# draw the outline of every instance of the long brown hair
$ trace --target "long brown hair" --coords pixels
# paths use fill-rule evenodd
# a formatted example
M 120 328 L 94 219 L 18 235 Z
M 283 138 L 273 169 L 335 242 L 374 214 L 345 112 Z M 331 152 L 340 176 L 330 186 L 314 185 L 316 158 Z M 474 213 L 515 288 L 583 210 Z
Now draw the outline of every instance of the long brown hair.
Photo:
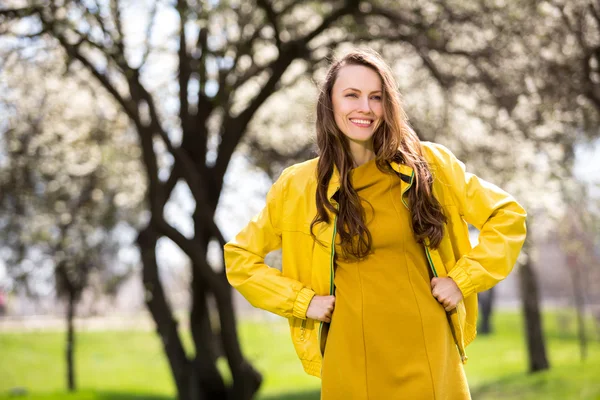
M 317 214 L 311 224 L 311 234 L 315 237 L 313 230 L 316 223 L 330 223 L 329 211 L 337 216 L 337 231 L 341 240 L 342 255 L 347 258 L 363 259 L 371 252 L 372 238 L 365 221 L 365 213 L 358 195 L 352 186 L 349 173 L 353 166 L 353 160 L 348 142 L 335 121 L 332 102 L 332 90 L 340 69 L 347 65 L 359 65 L 367 67 L 377 72 L 382 81 L 383 120 L 372 136 L 377 167 L 384 172 L 395 173 L 390 167 L 391 162 L 403 163 L 413 168 L 414 172 L 413 184 L 408 193 L 411 210 L 411 222 L 415 239 L 422 244 L 428 239 L 430 247 L 437 248 L 441 241 L 446 220 L 440 204 L 431 192 L 433 179 L 427 163 L 422 154 L 420 140 L 409 125 L 407 116 L 401 105 L 401 97 L 391 70 L 379 54 L 371 50 L 355 50 L 332 64 L 328 71 L 318 99 L 316 126 L 316 137 L 319 156 L 317 171 L 318 184 L 316 194 Z M 340 184 L 337 200 L 340 208 L 334 207 L 327 195 L 327 190 L 336 165 L 340 176 Z

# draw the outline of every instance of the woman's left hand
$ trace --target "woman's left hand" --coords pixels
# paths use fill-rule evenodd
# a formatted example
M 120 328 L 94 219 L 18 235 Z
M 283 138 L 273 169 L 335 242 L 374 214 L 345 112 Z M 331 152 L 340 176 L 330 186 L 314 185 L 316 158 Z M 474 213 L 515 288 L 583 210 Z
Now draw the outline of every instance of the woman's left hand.
M 442 304 L 447 312 L 453 310 L 463 298 L 462 292 L 452 278 L 444 277 L 440 278 L 435 276 L 431 281 L 432 294 L 440 304 Z

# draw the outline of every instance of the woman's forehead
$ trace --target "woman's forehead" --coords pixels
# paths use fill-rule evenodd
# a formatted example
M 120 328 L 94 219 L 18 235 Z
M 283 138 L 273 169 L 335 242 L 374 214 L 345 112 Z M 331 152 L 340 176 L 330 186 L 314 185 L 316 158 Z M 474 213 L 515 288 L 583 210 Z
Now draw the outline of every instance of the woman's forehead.
M 360 65 L 345 65 L 338 71 L 337 78 L 333 86 L 340 90 L 352 88 L 369 93 L 375 91 L 382 91 L 382 82 L 380 76 L 372 69 L 368 67 Z

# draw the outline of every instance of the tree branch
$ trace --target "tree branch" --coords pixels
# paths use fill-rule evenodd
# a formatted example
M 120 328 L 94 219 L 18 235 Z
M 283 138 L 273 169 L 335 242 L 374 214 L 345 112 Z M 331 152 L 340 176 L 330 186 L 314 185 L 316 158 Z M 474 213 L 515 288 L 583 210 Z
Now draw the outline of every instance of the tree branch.
M 144 52 L 142 56 L 141 62 L 138 69 L 144 68 L 143 67 L 146 63 L 148 58 L 151 51 L 150 41 L 154 26 L 156 18 L 157 8 L 157 2 L 152 2 L 152 6 L 150 14 L 149 22 L 146 31 L 146 46 Z
M 218 154 L 214 170 L 218 182 L 221 182 L 232 154 L 244 133 L 249 122 L 257 110 L 272 93 L 284 72 L 294 59 L 302 57 L 308 52 L 308 42 L 328 28 L 341 17 L 358 11 L 358 1 L 349 1 L 342 6 L 325 17 L 321 24 L 311 32 L 302 37 L 279 48 L 279 57 L 265 67 L 256 67 L 251 72 L 258 73 L 266 69 L 271 69 L 271 75 L 258 94 L 250 103 L 247 108 L 235 118 L 225 122 Z M 255 76 L 247 72 L 242 80 Z M 239 80 L 236 84 L 240 84 Z
M 280 33 L 278 21 L 278 16 L 269 2 L 269 0 L 257 0 L 257 5 L 265 11 L 267 19 L 274 30 L 274 34 L 277 48 L 280 48 L 282 44 L 280 37 Z M 259 29 L 256 30 L 259 31 Z
M 32 16 L 36 14 L 40 14 L 44 8 L 36 6 L 30 6 L 32 7 L 14 8 L 4 9 L 0 9 L 0 17 L 4 17 L 8 19 L 21 18 Z
M 64 37 L 57 35 L 55 37 L 66 51 L 69 56 L 81 62 L 88 70 L 101 84 L 123 108 L 127 115 L 134 121 L 138 121 L 139 117 L 137 109 L 135 105 L 124 98 L 112 84 L 106 75 L 101 73 L 90 61 L 79 52 L 77 46 L 69 44 Z
M 190 129 L 190 120 L 188 98 L 188 86 L 191 74 L 190 63 L 190 59 L 187 50 L 187 44 L 185 30 L 186 15 L 185 17 L 186 3 L 182 0 L 178 0 L 176 9 L 180 18 L 179 47 L 178 51 L 179 71 L 178 79 L 179 87 L 179 95 L 180 107 L 179 111 L 180 119 L 183 131 L 186 132 Z
M 329 16 L 325 17 L 321 24 L 311 32 L 304 37 L 296 40 L 298 41 L 296 42 L 303 43 L 305 47 L 311 40 L 327 29 L 343 16 L 355 13 L 359 11 L 359 2 L 352 0 L 347 0 L 343 6 L 333 11 Z

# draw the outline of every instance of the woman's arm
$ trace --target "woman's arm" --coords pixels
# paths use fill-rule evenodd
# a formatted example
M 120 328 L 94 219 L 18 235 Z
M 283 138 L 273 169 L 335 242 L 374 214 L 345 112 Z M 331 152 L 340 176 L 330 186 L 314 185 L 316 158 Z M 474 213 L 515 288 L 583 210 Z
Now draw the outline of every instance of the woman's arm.
M 522 206 L 508 193 L 496 186 L 466 171 L 464 165 L 445 146 L 434 144 L 428 147 L 434 152 L 437 163 L 437 175 L 448 185 L 460 214 L 465 220 L 480 230 L 479 242 L 469 253 L 462 256 L 447 275 L 455 281 L 465 297 L 473 293 L 487 290 L 506 277 L 512 269 L 526 237 L 526 213 Z
M 305 320 L 308 307 L 316 292 L 307 288 L 299 281 L 283 276 L 280 271 L 265 264 L 264 258 L 269 252 L 281 248 L 281 234 L 280 223 L 283 201 L 283 194 L 282 189 L 285 171 L 269 191 L 264 209 L 250 221 L 248 225 L 231 241 L 224 246 L 224 254 L 227 277 L 231 285 L 236 289 L 254 306 L 288 318 L 293 316 Z

